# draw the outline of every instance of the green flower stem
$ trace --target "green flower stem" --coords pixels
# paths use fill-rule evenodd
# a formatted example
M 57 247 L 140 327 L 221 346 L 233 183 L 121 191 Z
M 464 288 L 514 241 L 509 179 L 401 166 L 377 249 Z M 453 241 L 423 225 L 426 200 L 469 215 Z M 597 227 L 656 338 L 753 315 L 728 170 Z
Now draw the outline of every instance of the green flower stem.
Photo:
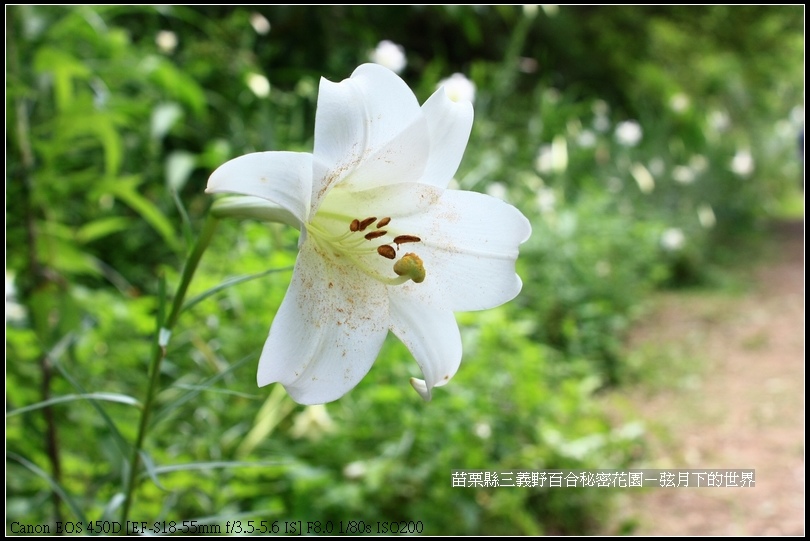
M 209 214 L 193 249 L 186 260 L 182 274 L 180 284 L 174 297 L 169 315 L 164 319 L 164 313 L 165 284 L 161 280 L 161 300 L 158 318 L 158 326 L 150 369 L 149 384 L 143 406 L 137 437 L 133 449 L 122 512 L 122 523 L 126 525 L 133 497 L 140 460 L 140 456 L 148 427 L 153 401 L 159 387 L 160 371 L 161 364 L 166 355 L 166 350 L 168 338 L 163 337 L 171 331 L 177 320 L 182 309 L 186 293 L 202 256 L 210 243 L 219 221 L 215 216 Z

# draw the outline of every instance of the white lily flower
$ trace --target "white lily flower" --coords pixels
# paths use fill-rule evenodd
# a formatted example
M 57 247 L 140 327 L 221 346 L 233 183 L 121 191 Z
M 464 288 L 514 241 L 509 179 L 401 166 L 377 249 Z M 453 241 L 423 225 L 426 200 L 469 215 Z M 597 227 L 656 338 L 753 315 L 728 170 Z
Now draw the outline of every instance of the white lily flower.
M 260 358 L 257 380 L 260 387 L 279 381 L 297 403 L 314 404 L 336 400 L 354 387 L 370 370 L 389 329 L 410 349 L 425 379 L 410 378 L 412 386 L 427 400 L 433 387 L 447 383 L 457 370 L 462 356 L 460 334 L 453 312 L 491 308 L 513 299 L 522 287 L 515 270 L 518 247 L 532 232 L 528 220 L 513 206 L 484 194 L 446 189 L 461 161 L 471 130 L 473 111 L 470 102 L 453 102 L 441 88 L 420 107 L 414 94 L 394 72 L 376 64 L 364 64 L 340 84 L 321 79 L 315 125 L 314 153 L 260 152 L 238 157 L 219 167 L 209 179 L 207 193 L 226 192 L 247 195 L 251 216 L 263 215 L 254 208 L 257 198 L 264 199 L 273 219 L 297 225 L 301 232 L 298 255 L 290 287 L 276 315 Z
M 633 120 L 629 120 L 618 123 L 614 134 L 617 140 L 622 146 L 633 147 L 637 145 L 641 140 L 643 136 L 643 132 L 639 123 Z
M 161 30 L 156 34 L 155 41 L 160 50 L 165 53 L 172 53 L 176 48 L 178 44 L 178 40 L 177 36 L 174 32 L 166 30 Z
M 369 55 L 369 59 L 374 63 L 379 64 L 390 69 L 398 74 L 402 72 L 407 65 L 407 59 L 404 47 L 389 40 L 384 40 L 379 42 L 376 48 Z
M 736 152 L 731 162 L 730 167 L 731 170 L 738 175 L 745 177 L 750 176 L 754 169 L 754 161 L 750 151 L 743 149 Z
M 453 75 L 440 81 L 437 86 L 437 89 L 444 87 L 447 95 L 452 101 L 461 102 L 467 101 L 471 103 L 475 101 L 476 91 L 476 85 L 469 79 L 461 73 L 454 73 Z
M 673 252 L 678 251 L 684 246 L 686 238 L 681 229 L 677 228 L 668 228 L 662 233 L 660 242 L 662 247 L 667 251 Z

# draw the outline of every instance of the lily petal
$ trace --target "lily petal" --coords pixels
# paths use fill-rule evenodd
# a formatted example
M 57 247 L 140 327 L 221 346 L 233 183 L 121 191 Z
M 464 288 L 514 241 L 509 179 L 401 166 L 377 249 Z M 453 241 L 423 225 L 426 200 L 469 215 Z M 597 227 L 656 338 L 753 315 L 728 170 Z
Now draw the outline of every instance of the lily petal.
M 314 208 L 332 186 L 352 172 L 364 160 L 378 151 L 413 124 L 422 114 L 417 99 L 405 82 L 389 69 L 375 64 L 363 64 L 356 69 L 350 78 L 337 83 L 322 79 L 320 83 L 315 125 L 314 155 L 317 161 L 314 177 L 312 202 Z
M 412 386 L 421 397 L 426 401 L 431 401 L 431 393 L 427 386 L 425 381 L 421 379 L 413 377 L 409 379 Z
M 424 214 L 404 217 L 398 221 L 398 226 L 414 232 L 422 239 L 413 249 L 423 261 L 427 276 L 422 284 L 407 283 L 400 286 L 406 294 L 415 296 L 428 306 L 454 311 L 480 310 L 495 307 L 512 299 L 520 292 L 522 282 L 515 272 L 515 262 L 518 255 L 518 245 L 528 239 L 532 229 L 529 222 L 516 208 L 493 197 L 475 192 L 445 190 L 440 200 Z
M 430 138 L 425 135 L 428 130 L 428 123 L 423 116 L 419 116 L 408 127 L 404 129 L 391 140 L 365 159 L 354 171 L 345 177 L 341 185 L 352 190 L 361 190 L 388 184 L 405 183 L 417 183 L 423 175 L 430 156 L 431 144 Z
M 312 179 L 312 154 L 306 153 L 276 151 L 247 154 L 228 161 L 213 172 L 208 181 L 206 193 L 234 193 L 259 197 L 272 202 L 287 210 L 301 223 L 306 222 L 309 214 Z
M 338 399 L 355 386 L 368 372 L 381 348 L 388 330 L 388 299 L 382 286 L 355 269 L 340 266 L 320 252 L 321 248 L 311 239 L 301 245 L 290 286 L 275 318 L 260 358 L 257 380 L 259 387 L 279 381 L 295 401 L 302 404 L 320 404 Z
M 379 216 L 389 216 L 393 218 L 425 214 L 434 205 L 440 201 L 444 190 L 434 186 L 411 183 L 399 183 L 383 185 L 359 191 L 344 189 L 344 185 L 333 191 L 322 206 L 323 211 L 342 212 L 360 216 L 370 212 Z
M 422 106 L 423 113 L 427 121 L 428 133 L 430 144 L 429 159 L 421 180 L 422 182 L 446 188 L 458 169 L 460 163 L 470 136 L 474 116 L 472 104 L 468 101 L 456 102 L 450 99 L 442 86 Z
M 454 316 L 449 310 L 438 310 L 425 306 L 412 297 L 407 296 L 393 290 L 390 296 L 391 331 L 408 347 L 421 369 L 425 379 L 420 387 L 414 386 L 414 378 L 410 381 L 414 387 L 425 400 L 430 400 L 432 387 L 447 383 L 455 374 L 460 364 L 462 356 L 462 345 L 459 329 Z
M 291 226 L 297 229 L 301 229 L 301 222 L 291 212 L 264 198 L 253 196 L 232 195 L 217 199 L 211 207 L 211 213 L 218 218 L 232 217 L 237 218 L 248 218 L 266 222 L 283 223 Z

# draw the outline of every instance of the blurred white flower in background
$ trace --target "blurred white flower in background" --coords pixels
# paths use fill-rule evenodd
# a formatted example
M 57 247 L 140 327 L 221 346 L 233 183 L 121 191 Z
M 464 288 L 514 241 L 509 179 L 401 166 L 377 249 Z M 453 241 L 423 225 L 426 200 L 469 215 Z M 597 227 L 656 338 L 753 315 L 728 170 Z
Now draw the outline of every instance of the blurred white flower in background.
M 659 157 L 655 157 L 650 160 L 648 166 L 650 173 L 654 176 L 662 176 L 666 168 L 666 165 L 663 159 Z
M 695 173 L 700 173 L 704 171 L 708 168 L 709 163 L 707 158 L 700 154 L 696 154 L 691 157 L 689 161 L 689 166 L 693 169 Z
M 540 5 L 544 12 L 548 17 L 552 17 L 556 16 L 559 12 L 559 5 Z
M 404 48 L 400 45 L 388 40 L 384 40 L 379 42 L 377 46 L 369 55 L 371 62 L 384 66 L 398 74 L 402 72 L 407 65 L 407 60 Z
M 161 30 L 156 34 L 155 42 L 160 50 L 165 53 L 172 53 L 176 48 L 178 44 L 178 40 L 177 36 L 174 32 L 167 30 Z
M 631 169 L 631 174 L 637 183 L 642 193 L 649 194 L 654 190 L 655 185 L 653 176 L 643 164 L 639 163 L 634 163 Z
M 13 272 L 6 270 L 5 293 L 6 322 L 21 322 L 25 320 L 27 312 L 24 306 L 17 302 L 15 280 L 15 276 Z
M 591 148 L 595 146 L 597 141 L 596 135 L 590 129 L 586 129 L 577 134 L 577 143 L 579 147 L 586 148 Z
M 747 177 L 753 172 L 754 166 L 754 161 L 750 151 L 743 149 L 737 151 L 731 162 L 730 167 L 731 171 L 740 176 Z
M 487 439 L 491 436 L 492 432 L 491 428 L 489 424 L 484 422 L 478 422 L 474 428 L 474 432 L 476 436 L 483 440 Z
M 678 228 L 669 228 L 662 233 L 661 240 L 661 245 L 665 250 L 674 252 L 680 250 L 683 246 L 685 242 L 685 234 Z
M 711 206 L 707 204 L 702 204 L 697 208 L 698 218 L 700 223 L 703 228 L 709 229 L 713 227 L 716 223 L 716 219 L 715 215 Z
M 261 35 L 265 35 L 269 33 L 271 28 L 271 24 L 265 16 L 257 12 L 253 12 L 250 16 L 250 23 L 253 28 L 257 34 Z
M 537 72 L 539 65 L 538 61 L 534 58 L 528 57 L 520 57 L 518 60 L 518 68 L 521 72 L 529 74 Z
M 444 87 L 447 95 L 450 99 L 456 102 L 463 102 L 465 101 L 474 102 L 476 93 L 476 87 L 473 82 L 461 73 L 454 73 L 451 77 L 443 79 L 438 84 L 436 89 Z
M 553 212 L 556 206 L 556 196 L 553 190 L 549 188 L 543 187 L 538 191 L 536 199 L 538 210 L 542 213 L 549 213 Z
M 681 184 L 689 184 L 693 183 L 696 177 L 695 171 L 691 167 L 680 165 L 674 167 L 672 173 L 672 178 L 677 182 Z
M 502 183 L 497 181 L 489 184 L 486 189 L 486 193 L 491 196 L 504 201 L 508 201 L 508 191 L 506 186 Z
M 263 75 L 251 72 L 246 75 L 246 84 L 257 97 L 264 98 L 269 96 L 271 88 L 269 80 Z
M 632 120 L 620 122 L 617 126 L 615 132 L 615 136 L 618 142 L 623 146 L 632 147 L 637 145 L 642 140 L 642 129 L 639 123 Z
M 708 118 L 708 123 L 711 128 L 716 132 L 720 133 L 726 131 L 730 126 L 730 120 L 729 116 L 726 112 L 718 110 L 714 110 L 709 113 Z
M 608 131 L 611 127 L 611 123 L 608 117 L 610 110 L 609 105 L 603 100 L 597 100 L 593 102 L 591 109 L 594 115 L 594 119 L 592 124 L 594 129 L 598 132 L 603 133 Z
M 365 476 L 368 470 L 366 463 L 362 461 L 355 461 L 346 465 L 343 470 L 343 474 L 347 479 L 354 480 L 359 479 Z
M 605 133 L 610 129 L 611 125 L 610 121 L 608 117 L 604 115 L 595 115 L 593 122 L 593 128 L 597 131 L 601 133 Z
M 678 113 L 682 113 L 688 110 L 690 105 L 690 100 L 688 96 L 682 93 L 679 93 L 672 96 L 669 103 L 670 107 L 674 112 Z
M 605 101 L 600 99 L 596 99 L 591 105 L 591 109 L 594 115 L 599 116 L 606 116 L 610 113 L 610 108 L 609 104 Z
M 551 173 L 561 173 L 566 170 L 568 162 L 567 143 L 564 136 L 559 135 L 554 138 L 552 143 L 540 147 L 537 157 L 535 161 L 535 166 L 538 172 L 546 174 Z

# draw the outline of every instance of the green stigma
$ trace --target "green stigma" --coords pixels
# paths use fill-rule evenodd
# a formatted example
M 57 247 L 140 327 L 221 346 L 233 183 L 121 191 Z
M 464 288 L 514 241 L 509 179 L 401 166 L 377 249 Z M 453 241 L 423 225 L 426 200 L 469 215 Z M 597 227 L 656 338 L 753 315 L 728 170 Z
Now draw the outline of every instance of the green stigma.
M 399 276 L 404 276 L 409 278 L 414 281 L 412 282 L 419 283 L 423 282 L 426 276 L 426 272 L 424 268 L 422 260 L 415 253 L 406 253 L 401 259 L 394 264 L 394 272 Z

